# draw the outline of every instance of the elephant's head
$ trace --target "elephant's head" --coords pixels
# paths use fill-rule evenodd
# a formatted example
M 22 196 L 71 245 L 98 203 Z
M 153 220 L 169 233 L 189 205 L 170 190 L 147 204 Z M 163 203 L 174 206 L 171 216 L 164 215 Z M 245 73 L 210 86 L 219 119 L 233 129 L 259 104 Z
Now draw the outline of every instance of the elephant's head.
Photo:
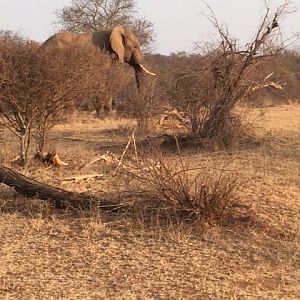
M 157 75 L 147 70 L 144 66 L 144 60 L 137 37 L 134 34 L 130 29 L 126 29 L 121 26 L 115 26 L 111 32 L 110 37 L 110 41 L 111 49 L 117 54 L 120 61 L 127 63 L 134 68 L 136 77 L 137 85 L 140 86 L 140 78 L 143 72 L 153 76 Z

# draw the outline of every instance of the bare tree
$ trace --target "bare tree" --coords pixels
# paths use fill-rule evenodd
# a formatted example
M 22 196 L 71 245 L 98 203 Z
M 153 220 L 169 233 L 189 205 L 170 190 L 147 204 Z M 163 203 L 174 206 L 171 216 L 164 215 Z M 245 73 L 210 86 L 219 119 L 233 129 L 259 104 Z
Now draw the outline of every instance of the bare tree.
M 97 99 L 92 104 L 100 115 L 106 107 L 110 112 L 112 103 L 112 99 L 118 92 L 123 81 L 128 80 L 123 67 L 120 63 L 112 63 L 109 57 L 96 48 L 91 45 L 89 47 L 77 48 L 71 47 L 64 49 L 47 49 L 43 58 L 47 68 L 48 87 L 47 91 L 40 100 L 40 108 L 35 129 L 37 135 L 38 145 L 38 151 L 43 151 L 46 139 L 46 133 L 64 117 L 68 116 L 68 112 L 75 106 L 76 108 L 83 101 L 89 99 Z
M 44 91 L 39 88 L 42 69 L 39 60 L 37 59 L 38 45 L 29 41 L 24 41 L 15 36 L 4 35 L 1 39 L 0 76 L 0 109 L 1 117 L 0 122 L 16 135 L 20 140 L 20 159 L 22 163 L 26 163 L 27 153 L 30 141 L 31 131 L 38 109 L 38 102 Z
M 88 32 L 112 28 L 113 27 L 119 25 L 132 28 L 135 32 L 139 40 L 142 47 L 149 50 L 154 42 L 154 30 L 152 22 L 144 18 L 137 17 L 136 1 L 132 0 L 72 0 L 72 4 L 57 12 L 58 22 L 63 30 L 79 33 L 83 33 Z
M 41 153 L 45 145 L 47 132 L 62 119 L 66 117 L 74 104 L 88 94 L 97 94 L 100 89 L 103 100 L 111 98 L 112 90 L 110 77 L 117 78 L 121 81 L 117 68 L 112 68 L 110 58 L 94 47 L 57 49 L 44 49 L 31 41 L 27 41 L 7 34 L 0 39 L 1 54 L 0 59 L 0 123 L 20 138 L 20 162 L 25 164 L 31 137 L 33 132 L 37 142 L 37 148 Z M 116 74 L 111 73 L 115 70 Z
M 285 14 L 289 11 L 289 7 L 285 4 L 273 12 L 268 7 L 253 39 L 244 48 L 240 48 L 235 40 L 231 38 L 226 28 L 222 27 L 212 11 L 210 11 L 209 19 L 215 27 L 220 37 L 220 42 L 216 45 L 206 45 L 199 47 L 199 54 L 181 56 L 178 65 L 173 65 L 173 86 L 169 87 L 169 100 L 179 111 L 184 113 L 189 121 L 191 134 L 195 140 L 201 141 L 208 139 L 215 138 L 227 144 L 241 126 L 241 116 L 236 113 L 237 104 L 242 103 L 250 94 L 266 87 L 281 89 L 281 85 L 273 79 L 272 72 L 266 73 L 262 67 L 266 60 L 279 54 L 284 47 L 281 42 L 279 26 Z

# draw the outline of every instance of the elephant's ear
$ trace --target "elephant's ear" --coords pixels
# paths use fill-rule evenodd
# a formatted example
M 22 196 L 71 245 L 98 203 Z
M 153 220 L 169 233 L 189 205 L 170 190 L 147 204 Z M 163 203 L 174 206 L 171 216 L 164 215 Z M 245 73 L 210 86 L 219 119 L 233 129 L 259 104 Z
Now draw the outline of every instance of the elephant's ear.
M 121 26 L 117 26 L 115 27 L 114 27 L 111 33 L 110 38 L 111 47 L 115 53 L 117 53 L 119 59 L 123 64 L 124 62 L 124 55 L 125 49 L 123 43 L 123 37 L 125 33 L 124 28 Z

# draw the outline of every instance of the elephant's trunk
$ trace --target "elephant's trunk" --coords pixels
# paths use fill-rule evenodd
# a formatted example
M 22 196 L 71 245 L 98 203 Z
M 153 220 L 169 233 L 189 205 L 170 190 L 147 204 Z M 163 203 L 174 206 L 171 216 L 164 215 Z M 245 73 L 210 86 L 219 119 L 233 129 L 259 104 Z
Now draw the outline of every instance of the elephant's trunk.
M 135 71 L 135 77 L 136 81 L 137 89 L 140 90 L 142 80 L 142 76 L 143 76 L 142 70 L 139 65 L 135 65 L 134 67 Z

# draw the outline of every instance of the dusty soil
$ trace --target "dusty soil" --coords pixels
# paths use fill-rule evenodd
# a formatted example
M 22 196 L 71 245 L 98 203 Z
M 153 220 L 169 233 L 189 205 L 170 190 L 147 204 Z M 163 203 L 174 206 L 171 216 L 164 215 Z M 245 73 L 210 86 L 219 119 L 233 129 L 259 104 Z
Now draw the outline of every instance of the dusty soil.
M 241 181 L 241 206 L 246 207 L 249 217 L 221 225 L 190 226 L 180 221 L 161 224 L 159 218 L 149 220 L 142 212 L 132 215 L 131 211 L 115 213 L 60 211 L 37 199 L 26 199 L 4 185 L 0 185 L 0 299 L 248 299 L 299 299 L 300 289 L 299 221 L 300 215 L 300 105 L 269 107 L 258 120 L 257 136 L 262 142 L 257 145 L 229 151 L 203 152 L 197 153 L 190 151 L 184 154 L 184 159 L 191 164 L 201 165 L 213 170 L 225 165 L 239 174 Z M 57 169 L 31 162 L 24 170 L 11 166 L 27 175 L 45 182 L 74 191 L 108 192 L 120 190 L 126 182 L 109 176 L 111 171 L 103 162 L 81 167 L 108 150 L 121 155 L 132 133 L 132 122 L 124 120 L 105 122 L 81 116 L 68 124 L 56 126 L 51 136 L 49 148 L 58 150 L 62 159 L 70 163 L 69 167 Z M 3 132 L 0 156 L 4 164 L 10 166 L 10 160 L 16 155 L 14 138 Z M 100 173 L 105 176 L 97 179 L 72 181 L 66 180 L 69 176 Z

